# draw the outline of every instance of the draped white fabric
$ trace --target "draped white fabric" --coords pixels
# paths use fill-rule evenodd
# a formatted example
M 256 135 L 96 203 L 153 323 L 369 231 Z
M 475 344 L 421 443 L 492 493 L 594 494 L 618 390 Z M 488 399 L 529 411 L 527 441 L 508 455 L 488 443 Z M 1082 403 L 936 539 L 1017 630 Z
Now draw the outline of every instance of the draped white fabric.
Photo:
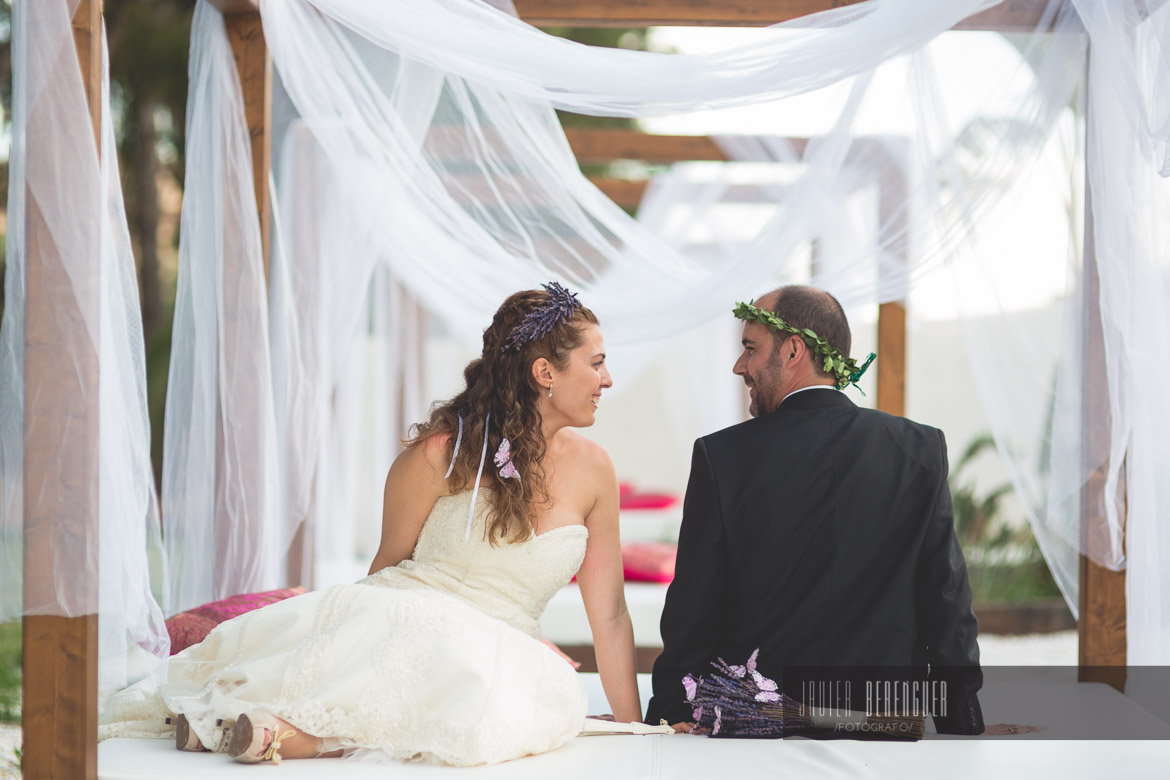
M 1029 297 L 1079 319 L 1080 301 L 1065 291 L 1069 278 L 1076 280 L 1071 216 L 1077 208 L 1070 184 L 1075 157 L 1075 116 L 1065 104 L 1073 80 L 1046 82 L 1052 66 L 1079 62 L 1084 53 L 1076 37 L 1066 37 L 1067 49 L 1048 49 L 1048 69 L 1026 67 L 1026 57 L 995 35 L 954 32 L 925 47 L 913 57 L 888 63 L 874 73 L 872 92 L 854 122 L 856 148 L 825 208 L 804 227 L 815 252 L 796 255 L 786 266 L 785 282 L 812 282 L 835 292 L 848 309 L 870 302 L 908 298 L 911 317 L 960 319 L 986 417 L 996 434 L 1007 467 L 1061 587 L 1076 610 L 1080 484 L 1080 338 L 1063 339 L 1059 329 L 1037 327 L 1035 310 L 1019 307 Z M 675 242 L 700 241 L 724 263 L 751 250 L 751 233 L 744 230 L 744 198 L 751 199 L 751 217 L 766 223 L 782 208 L 801 161 L 782 139 L 718 137 L 732 163 L 678 165 L 655 181 L 638 215 L 644 222 L 674 211 L 667 227 Z M 709 123 L 713 126 L 765 124 L 775 132 L 800 136 L 821 132 L 809 106 L 794 106 L 759 118 L 742 111 Z M 993 128 L 1010 126 L 1032 95 L 1057 84 L 1062 90 L 1042 124 L 1020 122 L 1008 134 Z M 970 139 L 992 126 L 1000 158 L 1017 160 L 1011 170 L 987 155 L 969 156 Z M 924 128 L 939 128 L 921 106 L 929 96 L 955 149 L 932 145 Z M 971 60 L 981 62 L 988 95 L 969 96 L 963 71 Z M 939 208 L 938 199 L 966 190 L 956 203 L 968 211 L 967 223 L 956 226 L 953 214 Z M 933 181 L 915 160 L 934 159 L 954 167 Z M 864 354 L 865 320 L 854 320 L 855 354 Z M 1072 412 L 1054 418 L 1047 412 L 1058 396 Z M 1058 464 L 1054 482 L 1048 482 L 1051 460 L 1068 454 L 1073 458 Z M 1050 447 L 1051 436 L 1071 437 L 1072 448 Z M 955 452 L 967 443 L 943 423 Z M 905 93 L 901 84 L 934 84 L 931 89 Z M 1036 279 L 1047 280 L 1040 290 L 1015 291 Z M 912 381 L 908 408 L 912 417 L 919 408 Z M 1052 382 L 1060 365 L 1067 366 L 1059 387 Z M 934 383 L 956 382 L 936 369 Z M 943 347 L 961 352 L 964 341 Z M 927 354 L 926 359 L 944 366 L 946 361 Z M 956 229 L 962 240 L 947 238 Z
M 1029 175 L 1068 110 L 1084 61 L 1084 41 L 1075 18 L 1054 19 L 1060 32 L 1041 35 L 1029 48 L 1037 64 L 998 76 L 982 115 L 954 125 L 945 114 L 947 84 L 939 84 L 929 52 L 919 49 L 876 75 L 868 66 L 875 51 L 910 50 L 945 29 L 937 4 L 885 3 L 831 14 L 794 30 L 778 27 L 762 43 L 719 55 L 676 56 L 589 49 L 559 42 L 477 4 L 434 3 L 435 15 L 405 36 L 402 18 L 365 4 L 329 1 L 318 5 L 300 1 L 263 7 L 266 36 L 280 77 L 304 125 L 320 142 L 348 199 L 321 198 L 318 219 L 326 223 L 335 209 L 353 210 L 413 294 L 472 344 L 499 299 L 515 289 L 555 275 L 579 287 L 602 318 L 610 344 L 636 344 L 688 330 L 726 314 L 729 302 L 795 277 L 801 248 L 816 239 L 821 251 L 816 282 L 834 291 L 847 306 L 905 298 L 909 286 L 941 262 L 969 256 L 1001 194 Z M 676 89 L 663 80 L 694 78 L 665 69 L 670 62 L 702 62 L 706 79 L 735 90 L 759 75 L 741 63 L 766 59 L 776 65 L 766 96 L 804 92 L 824 83 L 799 74 L 810 36 L 825 50 L 836 51 L 855 36 L 871 42 L 858 51 L 848 78 L 826 91 L 829 121 L 799 153 L 780 139 L 722 139 L 731 156 L 741 160 L 787 163 L 788 173 L 772 184 L 775 206 L 754 233 L 714 256 L 679 252 L 680 241 L 645 229 L 656 219 L 650 203 L 641 226 L 604 200 L 579 173 L 548 104 L 534 100 L 554 91 L 557 106 L 596 111 L 601 74 L 610 73 L 608 103 L 650 112 L 679 108 L 683 104 L 655 102 Z M 878 112 L 890 92 L 873 90 L 873 79 L 890 79 L 890 69 L 910 86 L 900 104 L 906 118 L 896 131 L 861 135 L 857 116 Z M 843 195 L 865 189 L 879 205 L 868 233 L 843 246 L 836 205 Z M 474 46 L 442 32 L 468 22 L 443 17 L 458 7 L 477 23 L 485 13 L 508 32 L 498 42 L 481 32 Z M 508 61 L 528 60 L 508 71 L 539 75 L 548 83 L 538 89 L 512 84 L 486 59 L 466 60 L 488 45 L 507 50 Z M 1023 450 L 1004 444 L 1017 461 L 1031 461 L 1049 438 L 1033 430 Z M 1079 549 L 1076 507 L 1054 531 L 1072 551 Z M 1042 490 L 1028 502 L 1036 518 L 1047 518 L 1048 493 Z M 957 147 L 957 138 L 974 127 L 984 148 Z M 1075 586 L 1075 566 L 1061 566 L 1062 584 L 1070 595 Z M 542 67 L 545 46 L 557 46 L 559 61 Z M 591 92 L 572 80 L 579 73 L 591 73 Z M 411 60 L 445 58 L 443 71 Z M 1066 477 L 1078 486 L 1083 480 L 1079 462 Z M 709 185 L 696 202 L 720 200 Z M 1064 264 L 1067 241 L 1059 241 L 1054 254 Z M 825 38 L 841 33 L 840 47 Z M 708 105 L 698 96 L 687 108 Z M 495 80 L 519 91 L 506 93 Z M 392 43 L 393 52 L 371 44 Z
M 924 44 L 983 3 L 874 2 L 776 28 L 756 43 L 708 55 L 678 56 L 591 49 L 554 39 L 475 2 L 365 4 L 346 0 L 264 4 L 265 31 L 279 75 L 304 123 L 319 141 L 358 209 L 410 291 L 470 340 L 505 293 L 552 274 L 577 285 L 602 317 L 610 342 L 636 345 L 724 315 L 730 301 L 794 276 L 788 263 L 809 240 L 835 238 L 825 219 L 842 193 L 870 186 L 889 204 L 903 187 L 903 205 L 888 206 L 862 247 L 829 254 L 813 281 L 831 289 L 848 305 L 903 299 L 918 280 L 944 262 L 958 275 L 960 298 L 985 316 L 987 300 L 1004 302 L 1023 256 L 995 264 L 1004 246 L 990 228 L 1012 200 L 1031 196 L 1025 185 L 1038 167 L 1062 166 L 1064 227 L 1048 233 L 1042 261 L 1057 278 L 1068 328 L 1041 333 L 1028 329 L 1025 318 L 1004 317 L 997 331 L 972 318 L 966 342 L 975 361 L 993 354 L 994 336 L 1007 336 L 1012 361 L 976 363 L 977 382 L 1007 465 L 1062 588 L 1075 610 L 1081 490 L 1094 470 L 1107 462 L 1115 486 L 1131 434 L 1115 408 L 1109 451 L 1089 452 L 1082 438 L 1081 268 L 1076 250 L 1080 230 L 1072 108 L 1083 91 L 1086 37 L 1071 4 L 1053 3 L 1039 33 L 1023 46 L 1022 66 L 989 89 L 986 110 L 958 126 L 947 115 L 947 90 Z M 772 217 L 733 253 L 702 257 L 684 255 L 610 206 L 579 175 L 549 108 L 553 106 L 589 113 L 643 116 L 796 96 L 823 87 L 837 90 L 835 120 L 798 154 Z M 1094 63 L 1116 61 L 1143 100 L 1130 102 L 1141 121 L 1122 131 L 1150 151 L 1164 154 L 1157 73 L 1161 29 L 1154 15 L 1142 54 L 1142 38 L 1102 47 L 1094 37 Z M 879 63 L 905 67 L 908 117 L 896 138 L 861 138 L 857 128 Z M 1123 566 L 1121 515 L 1111 500 L 1106 505 L 1105 544 L 1086 549 L 1100 564 Z M 1124 3 L 1104 24 L 1132 36 L 1140 17 Z M 765 140 L 753 151 L 741 140 L 737 158 L 781 160 Z M 1119 388 L 1135 391 L 1111 374 L 1110 398 L 1116 408 Z M 895 186 L 875 173 L 892 169 L 902 174 Z M 1142 522 L 1130 501 L 1128 526 Z M 1029 388 L 1029 404 L 1020 403 L 1020 383 Z M 1083 11 L 1092 31 L 1094 3 Z
M 376 551 L 381 516 L 382 484 L 405 430 L 425 413 L 426 401 L 419 395 L 421 312 L 394 279 L 381 249 L 354 215 L 319 143 L 299 120 L 286 129 L 280 144 L 274 219 L 276 241 L 270 267 L 270 301 L 276 398 L 284 516 L 309 529 L 303 550 L 313 567 L 302 574 L 302 583 L 318 586 L 352 580 L 355 557 L 371 559 Z
M 1090 38 L 1086 159 L 1091 191 L 1092 251 L 1097 263 L 1111 430 L 1103 504 L 1112 528 L 1118 517 L 1125 520 L 1124 556 L 1127 563 L 1127 651 L 1130 664 L 1166 664 L 1170 659 L 1170 488 L 1166 476 L 1169 411 L 1162 392 L 1170 378 L 1170 365 L 1162 358 L 1170 347 L 1170 317 L 1166 305 L 1170 284 L 1170 170 L 1166 147 L 1170 130 L 1170 8 L 1167 4 L 1074 0 Z M 1106 541 L 1117 547 L 1119 538 L 1111 534 Z
M 488 89 L 582 113 L 634 117 L 766 102 L 828 86 L 872 68 L 893 57 L 910 52 L 973 13 L 996 4 L 996 0 L 907 0 L 871 2 L 828 11 L 797 25 L 778 25 L 772 34 L 749 46 L 705 55 L 679 56 L 614 49 L 591 49 L 541 32 L 480 0 L 389 0 L 375 4 L 354 0 L 311 0 L 307 5 L 387 50 Z M 267 36 L 279 25 L 293 23 L 298 11 L 279 1 L 261 0 Z
M 102 73 L 100 161 L 69 21 L 75 4 L 54 0 L 50 2 L 17 2 L 13 9 L 13 105 L 4 316 L 0 331 L 0 592 L 0 620 L 27 613 L 75 617 L 99 611 L 99 680 L 103 689 L 118 688 L 151 672 L 168 651 L 169 641 L 150 584 L 165 579 L 165 559 L 160 550 L 158 508 L 151 469 L 143 339 L 135 269 L 121 192 L 109 98 L 108 68 Z M 64 300 L 61 317 L 81 316 L 86 339 L 56 344 L 62 366 L 84 365 L 83 354 L 93 351 L 98 355 L 98 555 L 73 548 L 87 543 L 85 535 L 59 534 L 53 561 L 22 561 L 26 275 L 30 265 L 59 256 L 74 288 L 66 292 L 82 303 L 97 285 L 99 304 L 95 309 Z M 41 603 L 22 603 L 22 565 L 54 567 L 55 596 Z M 27 220 L 30 198 L 36 202 L 37 256 L 31 258 Z M 75 571 L 76 561 L 86 561 L 97 570 Z M 53 458 L 68 460 L 61 441 Z M 61 517 L 56 521 L 67 526 L 75 518 Z M 97 591 L 80 585 L 97 580 Z
M 239 85 L 220 16 L 200 0 L 193 30 L 180 276 L 165 437 L 163 502 L 173 608 L 281 583 L 283 557 L 302 522 L 322 553 L 328 540 L 353 548 L 333 526 L 350 522 L 352 496 L 337 449 L 342 429 L 362 426 L 352 407 L 359 344 L 371 334 L 389 278 L 470 345 L 506 294 L 556 277 L 575 288 L 602 319 L 609 344 L 636 347 L 728 317 L 732 303 L 788 280 L 811 278 L 852 307 L 908 298 L 942 266 L 954 272 L 974 375 L 1000 451 L 1062 589 L 1075 609 L 1078 553 L 1114 569 L 1127 564 L 1130 661 L 1163 664 L 1170 658 L 1170 588 L 1163 573 L 1170 551 L 1170 500 L 1159 467 L 1165 460 L 1165 340 L 1167 163 L 1170 17 L 1164 5 L 1112 0 L 1054 1 L 1037 34 L 1019 42 L 1020 64 L 988 82 L 946 73 L 930 43 L 961 18 L 993 4 L 984 0 L 875 0 L 766 30 L 752 43 L 708 54 L 670 55 L 590 48 L 553 38 L 478 0 L 262 0 L 263 27 L 276 70 L 298 116 L 280 167 L 268 310 Z M 552 108 L 620 116 L 648 116 L 769 102 L 783 115 L 825 117 L 801 145 L 773 139 L 720 139 L 732 158 L 760 163 L 770 207 L 747 234 L 717 224 L 732 168 L 701 187 L 664 181 L 637 223 L 582 177 Z M 1093 189 L 1091 247 L 1097 270 L 1109 431 L 1095 450 L 1085 442 L 1084 312 L 1093 310 L 1082 278 L 1079 142 Z M 1040 329 L 1012 310 L 1023 269 L 1042 269 L 1064 314 L 1063 327 Z M 1080 535 L 1081 494 L 1100 468 L 1105 478 L 1103 532 L 1087 549 Z M 980 110 L 954 117 L 955 90 L 981 91 Z M 698 253 L 675 233 L 706 224 L 709 239 Z M 1055 204 L 1041 225 L 1033 185 L 1040 178 Z M 682 226 L 667 213 L 683 200 L 694 218 Z M 4 449 L 5 507 L 15 466 Z M 898 106 L 888 106 L 890 79 L 902 80 Z M 885 127 L 866 118 L 885 110 L 899 121 Z M 397 402 L 400 426 L 418 409 Z M 811 243 L 817 246 L 815 274 L 807 270 Z M 1016 219 L 1016 240 L 999 228 Z
M 244 116 L 242 93 L 221 14 L 201 1 L 193 19 L 186 135 L 186 182 L 181 218 L 180 256 L 165 423 L 162 492 L 165 543 L 172 569 L 169 606 L 176 611 L 228 596 L 278 587 L 283 582 L 283 561 L 295 528 L 280 511 L 279 468 L 262 244 L 253 188 L 251 150 Z

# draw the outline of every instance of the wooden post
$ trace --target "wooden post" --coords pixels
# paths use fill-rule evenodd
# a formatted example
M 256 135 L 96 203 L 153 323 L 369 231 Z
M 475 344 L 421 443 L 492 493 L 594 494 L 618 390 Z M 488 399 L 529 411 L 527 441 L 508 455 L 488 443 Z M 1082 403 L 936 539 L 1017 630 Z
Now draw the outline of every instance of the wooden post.
M 893 415 L 905 416 L 906 330 L 906 309 L 904 301 L 880 303 L 878 316 L 877 379 L 876 409 Z
M 879 179 L 878 207 L 880 236 L 888 236 L 887 255 L 897 268 L 879 270 L 879 275 L 897 274 L 907 269 L 909 249 L 906 173 L 902 167 L 906 153 L 905 146 L 889 147 L 897 141 L 889 139 L 868 141 L 872 146 L 867 152 L 872 158 L 881 160 Z M 878 401 L 875 406 L 883 412 L 900 416 L 906 415 L 906 297 L 880 305 L 878 309 Z
M 260 220 L 265 278 L 268 274 L 270 206 L 268 183 L 271 160 L 271 121 L 272 65 L 265 41 L 259 12 L 246 13 L 226 13 L 224 19 L 240 79 L 243 94 L 245 115 L 251 140 L 255 197 Z
M 264 273 L 266 281 L 269 275 L 270 227 L 271 202 L 269 190 L 269 179 L 271 167 L 271 142 L 272 64 L 264 36 L 261 18 L 258 12 L 235 7 L 225 11 L 225 24 L 240 79 L 244 102 L 244 111 L 251 141 L 254 188 L 261 231 Z M 289 585 L 312 587 L 312 541 L 305 524 L 301 524 L 290 543 L 287 558 L 287 580 Z
M 99 369 L 95 345 L 99 306 L 100 232 L 99 181 L 80 182 L 93 190 L 92 211 L 73 215 L 86 238 L 83 274 L 77 273 L 76 257 L 68 258 L 73 272 L 67 271 L 41 206 L 31 188 L 26 189 L 26 256 L 24 478 L 24 602 L 27 609 L 69 608 L 89 613 L 81 616 L 27 615 L 23 620 L 23 773 L 29 778 L 91 779 L 97 776 L 98 625 L 97 621 Z M 71 24 L 100 161 L 101 0 L 81 0 Z M 30 105 L 29 146 L 34 147 L 54 123 L 41 106 Z M 26 157 L 30 178 L 48 163 L 43 152 L 30 148 Z M 63 350 L 72 359 L 61 360 Z
M 1105 503 L 1114 498 L 1105 494 L 1105 483 L 1109 462 L 1094 464 L 1093 454 L 1106 451 L 1112 433 L 1099 296 L 1099 279 L 1095 257 L 1091 183 L 1087 170 L 1091 148 L 1086 144 L 1085 220 L 1082 279 L 1083 291 L 1082 312 L 1083 334 L 1081 435 L 1082 463 L 1093 470 L 1081 489 L 1081 547 L 1078 602 L 1079 680 L 1104 682 L 1124 692 L 1127 657 L 1125 572 L 1110 570 L 1094 562 L 1090 555 L 1101 556 L 1108 548 L 1104 511 Z M 1119 490 L 1124 494 L 1124 470 Z
M 904 299 L 884 303 L 879 306 L 878 327 L 876 409 L 893 415 L 905 416 L 906 336 L 906 304 Z M 907 190 L 904 173 L 900 161 L 902 156 L 882 149 L 884 168 L 881 174 L 879 200 L 879 230 L 884 235 L 893 237 L 887 254 L 902 267 L 895 271 L 903 271 L 908 264 L 907 207 Z
M 269 510 L 266 501 L 276 498 L 264 492 L 265 457 L 278 457 L 277 453 L 267 451 L 262 441 L 263 427 L 259 405 L 265 390 L 256 388 L 257 397 L 240 399 L 245 406 L 237 409 L 238 418 L 248 423 L 229 432 L 217 427 L 216 515 L 217 521 L 214 583 L 218 594 L 231 595 L 253 586 L 249 573 L 263 567 L 265 540 L 261 520 Z M 260 226 L 264 280 L 268 274 L 270 206 L 268 181 L 270 168 L 272 67 L 256 0 L 209 0 L 222 14 L 240 82 L 251 147 L 253 188 Z M 226 306 L 223 326 L 229 333 L 222 361 L 235 372 L 265 377 L 268 367 L 256 359 L 263 347 L 231 334 L 237 331 L 247 334 L 260 334 L 264 328 L 260 321 L 267 317 L 266 304 L 254 307 L 251 289 L 241 296 L 240 287 L 254 281 L 245 259 L 225 251 L 223 275 Z M 225 224 L 242 219 L 242 214 L 224 213 Z M 292 545 L 295 550 L 301 543 L 299 537 Z M 267 378 L 259 381 L 266 389 Z

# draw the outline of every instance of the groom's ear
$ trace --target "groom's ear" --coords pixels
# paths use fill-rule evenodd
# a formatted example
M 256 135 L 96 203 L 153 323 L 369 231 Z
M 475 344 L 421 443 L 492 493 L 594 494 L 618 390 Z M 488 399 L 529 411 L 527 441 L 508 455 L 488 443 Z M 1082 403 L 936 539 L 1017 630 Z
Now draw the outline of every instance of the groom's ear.
M 801 358 L 803 354 L 807 351 L 807 346 L 803 340 L 798 336 L 793 334 L 783 343 L 781 353 L 782 359 L 784 363 L 790 365 L 795 361 Z

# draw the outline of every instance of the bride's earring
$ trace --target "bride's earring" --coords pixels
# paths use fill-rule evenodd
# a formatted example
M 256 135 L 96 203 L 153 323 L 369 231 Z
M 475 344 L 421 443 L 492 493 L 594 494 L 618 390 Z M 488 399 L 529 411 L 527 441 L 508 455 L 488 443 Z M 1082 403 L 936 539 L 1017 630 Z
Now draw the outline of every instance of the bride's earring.
M 548 397 L 551 398 L 553 394 L 553 385 L 550 381 L 550 384 L 548 388 Z

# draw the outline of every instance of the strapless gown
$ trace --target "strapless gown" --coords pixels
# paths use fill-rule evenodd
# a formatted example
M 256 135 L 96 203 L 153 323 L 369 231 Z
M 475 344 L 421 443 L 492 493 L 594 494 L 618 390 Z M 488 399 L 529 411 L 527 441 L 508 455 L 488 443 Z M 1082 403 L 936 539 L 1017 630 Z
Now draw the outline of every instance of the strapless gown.
M 336 740 L 331 746 L 377 750 L 399 759 L 423 759 L 461 766 L 494 763 L 555 749 L 581 731 L 588 699 L 583 684 L 571 666 L 540 641 L 539 618 L 552 595 L 572 578 L 583 560 L 588 533 L 584 526 L 561 527 L 519 543 L 491 546 L 484 538 L 487 502 L 478 501 L 469 541 L 463 540 L 471 498 L 469 492 L 440 498 L 425 522 L 411 559 L 357 581 L 285 600 L 224 622 L 203 641 L 171 657 L 165 684 L 142 683 L 117 693 L 103 709 L 100 736 L 169 736 L 164 718 L 182 712 L 205 744 L 216 745 L 222 732 L 216 719 L 230 725 L 243 711 L 269 711 L 307 733 Z

